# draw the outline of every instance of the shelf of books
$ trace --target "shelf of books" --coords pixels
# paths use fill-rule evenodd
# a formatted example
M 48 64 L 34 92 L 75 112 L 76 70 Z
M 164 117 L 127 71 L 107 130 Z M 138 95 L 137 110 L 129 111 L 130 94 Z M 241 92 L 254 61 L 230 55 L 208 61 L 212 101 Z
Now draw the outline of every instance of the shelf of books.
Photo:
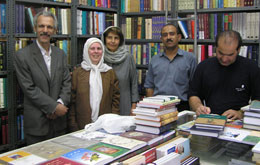
M 197 27 L 198 31 L 197 35 L 198 49 L 198 62 L 199 62 L 215 54 L 215 50 L 214 46 L 215 38 L 218 32 L 225 30 L 235 30 L 239 32 L 243 40 L 243 46 L 241 50 L 240 55 L 254 60 L 258 62 L 260 67 L 259 58 L 259 23 L 260 3 L 256 1 L 214 1 L 214 3 L 210 3 L 202 1 L 198 1 L 197 10 L 197 16 L 198 20 Z M 193 15 L 194 9 L 194 1 L 184 1 L 178 0 L 178 7 L 176 12 L 180 18 L 191 17 L 195 15 Z M 186 21 L 182 21 L 184 24 L 183 35 L 188 37 L 186 39 L 182 39 L 181 42 L 183 44 L 193 43 L 194 35 L 194 20 L 190 20 Z M 189 48 L 184 50 L 189 50 L 191 46 L 187 46 Z M 208 56 L 205 54 L 209 54 Z

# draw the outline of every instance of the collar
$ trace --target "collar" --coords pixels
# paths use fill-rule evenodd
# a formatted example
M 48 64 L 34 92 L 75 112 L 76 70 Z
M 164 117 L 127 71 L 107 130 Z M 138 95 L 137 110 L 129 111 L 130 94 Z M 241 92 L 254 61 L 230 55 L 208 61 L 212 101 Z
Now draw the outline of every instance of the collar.
M 178 49 L 176 56 L 183 56 L 184 54 L 184 50 L 183 50 L 179 48 Z M 159 54 L 161 56 L 159 57 L 166 56 L 165 52 L 163 52 Z
M 42 54 L 43 55 L 47 54 L 47 52 L 39 43 L 37 38 L 36 42 L 38 46 L 39 47 Z M 51 56 L 52 50 L 51 51 L 51 47 L 50 45 L 49 52 L 50 57 Z

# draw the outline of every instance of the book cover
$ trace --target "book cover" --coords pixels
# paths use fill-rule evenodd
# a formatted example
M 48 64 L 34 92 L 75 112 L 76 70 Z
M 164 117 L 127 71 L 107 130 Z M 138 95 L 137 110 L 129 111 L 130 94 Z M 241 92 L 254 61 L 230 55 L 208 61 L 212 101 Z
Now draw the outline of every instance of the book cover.
M 216 130 L 212 130 L 198 129 L 195 127 L 195 125 L 191 127 L 190 130 L 191 135 L 192 134 L 204 136 L 217 137 L 218 137 L 218 136 L 220 132 L 221 131 Z
M 30 146 L 25 148 L 24 151 L 28 152 L 46 159 L 53 159 L 59 157 L 64 154 L 73 150 L 75 149 L 71 148 L 70 148 L 64 145 L 57 144 L 52 142 L 43 142 L 36 145 L 32 146 Z
M 50 160 L 44 162 L 39 164 L 40 165 L 83 165 L 80 163 L 76 162 L 69 159 L 63 158 L 64 157 L 60 157 Z
M 121 163 L 123 163 L 123 165 L 140 165 L 145 164 L 146 160 L 145 162 L 145 156 L 139 155 L 135 155 L 135 156 L 128 158 L 130 159 L 125 160 Z
M 140 119 L 154 121 L 162 121 L 178 115 L 178 111 L 176 109 L 176 111 L 165 114 L 158 116 L 154 116 L 142 115 L 138 114 L 134 117 L 137 119 Z
M 162 121 L 152 121 L 140 119 L 135 119 L 135 123 L 137 124 L 150 126 L 159 127 L 163 126 L 167 124 L 177 120 L 178 118 L 178 116 L 173 116 L 173 117 L 166 119 Z
M 252 149 L 253 152 L 256 153 L 260 153 L 260 142 L 258 142 Z
M 105 143 L 118 146 L 129 149 L 131 150 L 132 148 L 133 150 L 138 149 L 145 146 L 147 143 L 143 141 L 127 138 L 120 136 L 115 136 L 113 137 L 109 137 L 102 140 L 103 143 Z
M 148 150 L 141 154 L 144 156 L 145 156 L 145 164 L 151 163 L 157 159 L 156 152 L 156 148 L 155 147 Z
M 230 141 L 239 142 L 241 143 L 246 136 L 250 135 L 251 131 L 243 129 L 239 129 L 230 127 L 225 127 L 224 131 L 219 135 L 219 139 L 229 140 Z
M 15 164 L 19 165 L 28 164 L 36 164 L 47 160 L 45 159 L 30 153 L 26 152 L 22 150 L 18 150 L 20 151 L 16 151 L 1 157 L 0 156 L 0 160 L 2 160 L 9 163 L 10 164 Z
M 63 136 L 53 139 L 51 142 L 62 145 L 75 149 L 80 148 L 85 148 L 89 146 L 93 145 L 99 142 L 100 141 L 95 140 L 92 140 L 82 139 L 74 136 L 68 135 L 64 136 Z
M 181 31 L 183 35 L 183 36 L 185 39 L 189 38 L 188 28 L 187 25 L 186 21 L 178 21 L 178 24 Z M 180 18 L 179 16 L 178 18 Z
M 226 122 L 227 118 L 226 116 L 215 115 L 207 114 L 201 114 L 195 121 L 195 126 L 196 124 L 200 124 L 211 125 L 220 126 L 224 127 Z
M 163 126 L 159 127 L 154 127 L 142 125 L 136 125 L 136 131 L 144 132 L 149 133 L 156 134 L 158 134 L 156 135 L 161 134 L 174 128 L 176 123 L 175 121 L 173 122 L 172 122 Z
M 251 110 L 260 111 L 260 101 L 258 100 L 253 100 L 250 104 L 249 109 Z
M 67 158 L 80 163 L 91 165 L 102 165 L 110 162 L 111 160 L 112 162 L 113 157 L 109 156 L 96 152 L 89 150 L 90 149 L 79 148 L 63 155 L 63 157 Z
M 147 142 L 148 145 L 152 144 L 162 139 L 164 137 L 157 135 L 151 134 L 143 132 L 135 131 L 130 131 L 123 133 L 119 136 L 122 136 L 128 138 L 134 139 L 142 141 Z
M 87 149 L 91 150 L 92 151 L 104 154 L 109 156 L 116 157 L 117 157 L 124 154 L 130 150 L 128 149 L 117 146 L 104 143 L 100 142 L 101 143 L 98 143 L 94 145 L 88 147 Z

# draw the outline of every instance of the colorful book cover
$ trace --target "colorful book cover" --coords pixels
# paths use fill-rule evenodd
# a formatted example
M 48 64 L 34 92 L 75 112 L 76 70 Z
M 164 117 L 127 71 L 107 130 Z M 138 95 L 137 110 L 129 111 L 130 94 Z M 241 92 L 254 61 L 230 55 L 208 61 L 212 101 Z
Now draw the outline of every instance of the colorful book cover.
M 227 118 L 226 116 L 215 115 L 207 114 L 201 114 L 195 121 L 195 125 L 198 124 L 214 125 L 220 126 L 224 126 L 226 122 Z
M 64 157 L 59 157 L 57 158 L 43 162 L 44 163 L 40 163 L 40 165 L 83 165 L 80 163 L 76 162 L 69 159 L 63 158 Z
M 129 149 L 124 148 L 108 144 L 100 142 L 100 143 L 93 145 L 87 148 L 87 149 L 97 152 L 107 155 L 114 157 L 117 157 L 129 151 Z
M 40 157 L 29 153 L 22 150 L 14 152 L 13 152 L 4 156 L 0 157 L 0 160 L 2 160 L 11 164 L 36 164 L 47 160 L 45 159 Z
M 152 148 L 148 150 L 141 154 L 144 156 L 145 156 L 145 158 L 146 164 L 151 163 L 157 159 L 156 154 L 156 148 Z
M 70 159 L 77 162 L 86 164 L 91 165 L 93 164 L 98 165 L 100 164 L 101 165 L 108 163 L 111 161 L 112 161 L 113 157 L 109 156 L 96 152 L 89 150 L 90 149 L 79 148 L 63 155 L 63 157 Z

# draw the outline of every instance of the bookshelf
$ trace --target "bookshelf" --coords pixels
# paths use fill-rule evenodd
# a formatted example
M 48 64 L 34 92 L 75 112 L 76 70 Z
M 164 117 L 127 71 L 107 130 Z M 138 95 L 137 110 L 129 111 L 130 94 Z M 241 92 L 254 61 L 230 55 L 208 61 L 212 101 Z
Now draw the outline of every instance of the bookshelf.
M 24 142 L 21 128 L 22 121 L 23 107 L 22 93 L 17 82 L 13 66 L 13 56 L 16 50 L 21 48 L 29 44 L 36 39 L 36 34 L 32 31 L 32 27 L 28 27 L 31 23 L 29 18 L 28 11 L 35 12 L 47 8 L 53 12 L 55 12 L 58 19 L 59 24 L 64 25 L 60 27 L 59 26 L 57 34 L 53 36 L 52 43 L 61 48 L 68 54 L 68 61 L 71 68 L 81 62 L 82 51 L 84 42 L 91 37 L 96 37 L 100 38 L 100 34 L 86 34 L 82 35 L 77 33 L 77 10 L 99 12 L 115 14 L 118 14 L 118 0 L 110 0 L 111 4 L 109 9 L 107 6 L 98 6 L 86 4 L 80 4 L 81 0 L 36 0 L 0 0 L 0 11 L 2 3 L 6 6 L 5 15 L 6 20 L 5 27 L 5 33 L 2 33 L 2 29 L 0 27 L 0 83 L 2 78 L 5 78 L 5 95 L 7 103 L 6 104 L 7 106 L 3 108 L 0 107 L 0 120 L 2 116 L 7 116 L 8 120 L 6 127 L 8 143 L 6 144 L 2 144 L 2 138 L 0 135 L 0 153 L 9 150 L 24 146 Z M 4 53 L 6 69 L 1 69 L 1 42 L 5 42 L 5 47 L 6 53 Z M 59 14 L 63 14 L 67 23 L 64 23 Z M 0 102 L 1 100 L 1 82 L 0 84 Z M 2 133 L 2 121 L 0 127 L 0 133 Z M 63 46 L 67 44 L 67 48 Z
M 256 1 L 242 1 L 245 2 L 251 2 L 251 6 L 244 4 L 238 4 L 239 1 L 224 1 L 213 4 L 200 1 L 197 1 L 197 10 L 198 24 L 197 28 L 198 32 L 198 36 L 197 40 L 198 46 L 197 45 L 198 50 L 197 54 L 198 60 L 200 57 L 200 45 L 205 45 L 205 48 L 209 45 L 213 46 L 213 53 L 214 55 L 214 50 L 215 36 L 218 31 L 226 29 L 230 29 L 238 31 L 241 35 L 243 40 L 243 46 L 247 46 L 246 48 L 244 47 L 240 48 L 246 49 L 244 53 L 245 57 L 251 58 L 257 61 L 259 67 L 260 67 L 259 52 L 259 18 L 260 4 Z M 189 0 L 185 2 L 180 0 L 176 0 L 175 3 L 176 7 L 174 11 L 175 16 L 186 17 L 194 13 L 194 8 L 196 0 Z M 190 35 L 189 38 L 181 40 L 180 44 L 192 44 L 194 41 Z M 207 37 L 201 37 L 201 33 L 207 32 L 209 36 Z M 258 35 L 253 37 L 248 37 L 247 32 Z M 201 22 L 204 27 L 209 27 L 201 30 Z M 223 18 L 219 18 L 217 19 L 213 17 L 217 15 Z M 213 24 L 215 31 L 213 30 L 210 24 Z M 252 29 L 244 31 L 240 29 L 247 29 L 250 28 Z M 216 28 L 216 20 L 218 25 L 222 25 Z M 227 19 L 225 21 L 225 15 L 228 15 Z M 254 25 L 252 25 L 252 22 L 258 22 Z M 247 22 L 250 19 L 251 23 Z M 191 22 L 187 21 L 188 25 Z M 240 20 L 246 20 L 243 22 Z M 250 24 L 250 27 L 246 26 Z M 215 34 L 209 34 L 213 32 Z M 252 54 L 252 48 L 254 52 Z M 207 48 L 204 50 L 207 51 Z M 254 15 L 250 15 L 250 13 Z M 191 32 L 189 29 L 189 33 Z

